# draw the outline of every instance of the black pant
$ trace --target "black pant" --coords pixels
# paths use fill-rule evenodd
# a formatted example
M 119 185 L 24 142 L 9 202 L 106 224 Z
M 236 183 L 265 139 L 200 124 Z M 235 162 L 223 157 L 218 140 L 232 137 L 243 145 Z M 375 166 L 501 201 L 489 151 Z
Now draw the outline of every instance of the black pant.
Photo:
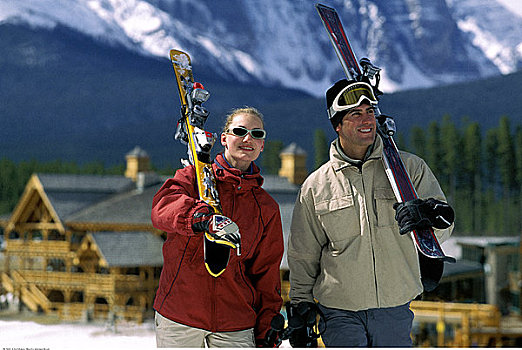
M 326 329 L 322 336 L 322 339 L 326 347 L 412 347 L 412 343 L 410 335 L 414 316 L 408 304 L 390 308 L 382 308 L 357 311 L 351 311 L 329 308 L 319 305 L 320 308 L 324 315 L 326 322 Z

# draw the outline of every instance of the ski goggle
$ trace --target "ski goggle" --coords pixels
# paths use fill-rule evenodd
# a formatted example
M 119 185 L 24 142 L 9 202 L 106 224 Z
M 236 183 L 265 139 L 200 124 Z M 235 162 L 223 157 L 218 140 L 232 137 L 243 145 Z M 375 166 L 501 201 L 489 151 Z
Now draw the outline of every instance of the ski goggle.
M 349 85 L 339 92 L 339 93 L 334 100 L 331 107 L 329 109 L 329 113 L 330 119 L 338 112 L 345 111 L 358 106 L 365 99 L 369 100 L 371 105 L 377 105 L 377 100 L 373 92 L 372 88 L 369 84 L 362 82 L 357 82 Z
M 253 139 L 265 139 L 266 135 L 266 131 L 262 129 L 257 128 L 253 129 L 248 129 L 244 127 L 238 126 L 240 127 L 235 127 L 227 130 L 227 133 L 240 137 L 245 137 L 249 132 Z

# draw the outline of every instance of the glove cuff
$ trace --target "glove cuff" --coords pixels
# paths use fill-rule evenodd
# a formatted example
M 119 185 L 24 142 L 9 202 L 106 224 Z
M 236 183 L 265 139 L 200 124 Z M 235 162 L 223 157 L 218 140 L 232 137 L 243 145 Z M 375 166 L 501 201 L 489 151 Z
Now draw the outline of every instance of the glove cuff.
M 455 214 L 453 208 L 447 203 L 431 198 L 430 198 L 425 202 L 431 209 L 429 214 L 433 227 L 440 229 L 445 229 L 452 225 L 455 218 Z
M 195 232 L 204 232 L 208 231 L 210 222 L 214 213 L 214 209 L 207 205 L 205 205 L 195 211 L 192 218 L 192 230 Z

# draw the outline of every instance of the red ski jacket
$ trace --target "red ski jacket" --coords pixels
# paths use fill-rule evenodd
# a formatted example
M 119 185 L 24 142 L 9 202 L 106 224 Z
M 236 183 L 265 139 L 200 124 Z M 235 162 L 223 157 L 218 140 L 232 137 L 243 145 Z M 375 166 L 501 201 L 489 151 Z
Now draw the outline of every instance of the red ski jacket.
M 261 186 L 264 180 L 253 162 L 250 175 L 229 166 L 220 153 L 212 166 L 216 177 L 223 214 L 231 218 L 239 227 L 241 238 L 241 256 L 235 255 L 235 250 L 231 250 L 230 259 L 227 269 L 218 277 L 212 277 L 204 267 L 203 234 L 193 232 L 191 226 L 194 212 L 204 204 L 198 197 L 195 175 L 195 168 L 191 166 L 178 170 L 173 178 L 167 180 L 153 198 L 151 219 L 153 226 L 168 233 L 163 248 L 164 264 L 153 308 L 163 316 L 178 323 L 214 332 L 237 331 L 254 327 L 255 339 L 262 339 L 269 328 L 271 320 L 282 307 L 280 276 L 279 270 L 284 248 L 281 220 L 278 204 Z

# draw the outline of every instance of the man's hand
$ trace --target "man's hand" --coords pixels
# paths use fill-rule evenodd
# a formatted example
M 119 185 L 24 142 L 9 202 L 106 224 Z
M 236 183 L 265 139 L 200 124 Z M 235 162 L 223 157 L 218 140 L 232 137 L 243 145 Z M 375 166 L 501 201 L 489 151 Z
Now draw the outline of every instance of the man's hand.
M 455 214 L 450 205 L 444 202 L 431 198 L 426 200 L 416 199 L 401 203 L 395 203 L 393 207 L 396 211 L 395 219 L 397 220 L 400 234 L 405 234 L 414 230 L 421 229 L 425 229 L 433 227 L 440 229 L 448 228 L 453 223 Z
M 289 340 L 292 347 L 307 348 L 316 348 L 318 344 L 316 339 L 320 336 L 314 333 L 314 329 L 316 322 L 316 317 L 319 309 L 315 303 L 307 302 L 301 302 L 296 305 L 291 304 L 287 305 L 287 310 L 288 324 L 290 332 L 289 336 Z

